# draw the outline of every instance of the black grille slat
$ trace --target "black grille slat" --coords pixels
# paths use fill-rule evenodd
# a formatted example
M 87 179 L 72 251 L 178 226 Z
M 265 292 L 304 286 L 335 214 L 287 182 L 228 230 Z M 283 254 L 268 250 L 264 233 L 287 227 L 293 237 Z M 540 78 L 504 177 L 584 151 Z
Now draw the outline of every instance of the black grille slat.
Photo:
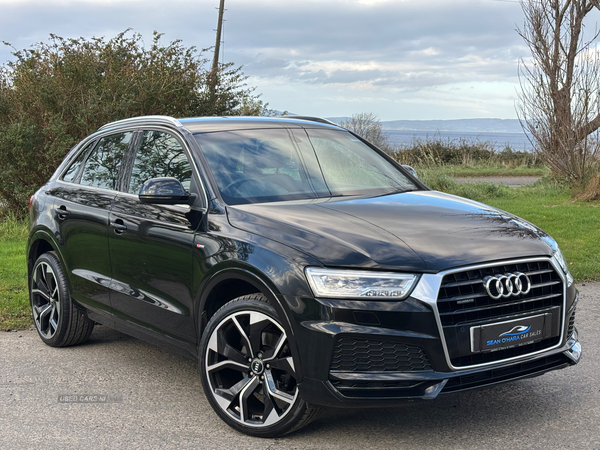
M 458 287 L 472 285 L 480 283 L 480 280 L 469 280 L 469 281 L 450 283 L 443 286 L 445 287 Z
M 437 304 L 439 315 L 446 337 L 446 343 L 451 356 L 451 361 L 454 366 L 461 367 L 487 363 L 520 356 L 557 345 L 559 337 L 548 338 L 534 344 L 497 351 L 472 354 L 465 346 L 463 337 L 459 348 L 455 340 L 459 334 L 473 326 L 510 320 L 514 318 L 545 311 L 558 307 L 562 311 L 564 295 L 563 281 L 549 261 L 535 261 L 523 263 L 501 264 L 454 273 L 444 276 L 438 295 Z M 483 280 L 487 277 L 519 272 L 526 274 L 531 282 L 531 290 L 526 294 L 497 299 L 490 298 L 485 289 Z
M 541 270 L 529 272 L 528 275 L 538 275 L 547 273 L 551 273 L 555 271 L 552 269 L 544 269 L 546 270 Z
M 422 348 L 417 346 L 389 340 L 355 338 L 350 336 L 341 336 L 336 340 L 330 367 L 331 371 L 356 372 L 385 371 L 403 372 L 424 371 L 432 370 L 428 356 Z
M 555 298 L 556 297 L 562 297 L 562 294 L 552 294 L 547 296 L 542 296 L 531 299 L 525 300 L 519 300 L 509 303 L 505 303 L 486 307 L 474 308 L 467 308 L 459 310 L 460 312 L 464 314 L 492 309 L 493 308 L 501 308 L 507 306 L 522 305 L 528 303 Z M 456 311 L 452 312 L 440 312 L 440 316 L 448 316 L 456 313 Z
M 559 280 L 560 281 L 551 281 L 532 286 L 533 289 L 538 288 L 550 286 L 551 286 L 563 283 Z

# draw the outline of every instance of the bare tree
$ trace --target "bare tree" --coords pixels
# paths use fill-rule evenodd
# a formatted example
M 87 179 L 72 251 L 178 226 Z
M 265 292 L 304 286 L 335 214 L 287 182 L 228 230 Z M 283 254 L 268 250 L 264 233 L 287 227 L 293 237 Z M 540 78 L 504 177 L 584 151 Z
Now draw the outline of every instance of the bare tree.
M 531 60 L 520 60 L 519 71 L 521 90 L 519 94 L 519 117 L 524 130 L 530 134 L 533 145 L 554 172 L 575 181 L 585 180 L 597 170 L 600 151 L 598 132 L 600 125 L 600 60 L 598 51 L 594 43 L 598 35 L 597 31 L 588 41 L 584 37 L 584 18 L 595 8 L 600 8 L 597 0 L 519 0 L 525 16 L 523 29 L 516 29 L 531 51 Z
M 387 137 L 383 131 L 383 127 L 377 115 L 370 113 L 359 113 L 357 114 L 353 114 L 352 117 L 340 124 L 344 127 L 360 136 L 373 144 L 383 150 L 389 151 L 389 147 Z

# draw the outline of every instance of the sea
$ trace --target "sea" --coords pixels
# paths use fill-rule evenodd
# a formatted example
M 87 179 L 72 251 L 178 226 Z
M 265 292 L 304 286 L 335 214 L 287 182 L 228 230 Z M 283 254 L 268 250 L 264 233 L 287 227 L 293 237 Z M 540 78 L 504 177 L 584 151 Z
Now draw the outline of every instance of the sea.
M 387 135 L 389 142 L 392 146 L 412 146 L 416 141 L 436 140 L 440 140 L 448 142 L 458 142 L 464 140 L 470 143 L 485 142 L 490 142 L 498 152 L 509 146 L 513 151 L 524 151 L 528 152 L 532 151 L 532 147 L 525 133 L 485 132 L 436 131 L 419 131 L 397 130 L 388 130 L 384 129 L 383 132 Z

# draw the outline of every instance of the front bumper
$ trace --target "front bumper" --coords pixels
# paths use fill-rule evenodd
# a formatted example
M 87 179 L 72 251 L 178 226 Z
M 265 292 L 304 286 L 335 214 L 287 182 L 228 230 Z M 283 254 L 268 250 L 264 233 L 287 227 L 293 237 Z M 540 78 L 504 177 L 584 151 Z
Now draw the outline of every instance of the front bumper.
M 346 300 L 308 299 L 288 299 L 288 304 L 303 305 L 301 317 L 296 316 L 294 333 L 301 358 L 303 378 L 299 386 L 302 397 L 310 404 L 329 406 L 348 406 L 367 407 L 388 406 L 413 400 L 433 399 L 439 395 L 490 386 L 514 380 L 538 376 L 550 371 L 577 364 L 581 356 L 581 347 L 574 324 L 578 293 L 574 286 L 564 286 L 554 304 L 541 303 L 541 308 L 561 309 L 560 317 L 553 316 L 553 326 L 557 334 L 544 341 L 493 353 L 494 357 L 459 365 L 463 360 L 451 357 L 458 347 L 464 348 L 464 339 L 459 341 L 460 333 L 470 330 L 467 323 L 462 330 L 460 323 L 453 328 L 458 331 L 449 337 L 443 333 L 448 328 L 441 322 L 437 302 L 438 295 L 444 274 L 423 275 L 420 283 L 408 299 L 401 302 L 377 302 Z M 527 262 L 549 264 L 549 259 L 538 258 Z M 517 316 L 528 316 L 537 312 L 516 312 Z M 546 298 L 549 291 L 543 290 L 539 296 Z
M 381 407 L 392 406 L 412 401 L 431 400 L 440 395 L 487 387 L 511 381 L 539 376 L 547 372 L 568 367 L 577 364 L 581 357 L 582 349 L 576 329 L 566 345 L 541 356 L 537 355 L 524 358 L 517 363 L 513 362 L 495 365 L 490 367 L 457 371 L 451 373 L 432 371 L 425 373 L 358 373 L 352 374 L 330 373 L 330 380 L 324 381 L 305 377 L 300 385 L 300 391 L 304 400 L 313 405 L 336 407 Z

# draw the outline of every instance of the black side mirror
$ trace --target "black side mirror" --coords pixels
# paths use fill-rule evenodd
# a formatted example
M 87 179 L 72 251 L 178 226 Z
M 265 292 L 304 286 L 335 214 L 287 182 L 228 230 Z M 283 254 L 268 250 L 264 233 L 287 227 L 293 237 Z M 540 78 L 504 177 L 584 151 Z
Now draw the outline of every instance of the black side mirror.
M 174 205 L 177 204 L 192 204 L 197 195 L 188 193 L 184 188 L 180 181 L 175 178 L 169 177 L 160 177 L 147 180 L 140 189 L 139 198 L 142 203 Z

